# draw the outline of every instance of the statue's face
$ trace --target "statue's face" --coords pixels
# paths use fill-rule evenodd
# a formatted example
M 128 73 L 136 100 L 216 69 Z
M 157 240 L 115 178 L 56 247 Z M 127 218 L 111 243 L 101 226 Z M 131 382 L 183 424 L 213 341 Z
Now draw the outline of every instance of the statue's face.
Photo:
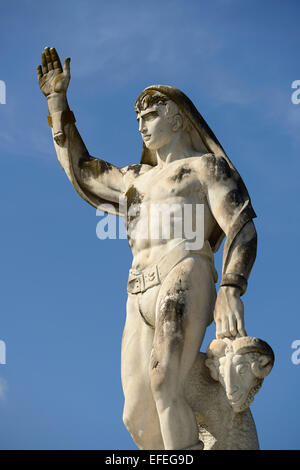
M 251 367 L 251 362 L 244 353 L 244 355 L 229 353 L 219 359 L 219 379 L 225 389 L 227 397 L 232 407 L 237 411 L 241 411 L 247 403 L 248 398 L 250 391 L 258 384 L 258 380 L 253 373 Z
M 139 130 L 142 136 L 144 143 L 146 147 L 152 150 L 158 150 L 166 145 L 170 142 L 174 135 L 173 125 L 172 124 L 165 114 L 165 107 L 162 105 L 154 105 L 139 112 L 137 116 L 137 120 L 139 124 Z

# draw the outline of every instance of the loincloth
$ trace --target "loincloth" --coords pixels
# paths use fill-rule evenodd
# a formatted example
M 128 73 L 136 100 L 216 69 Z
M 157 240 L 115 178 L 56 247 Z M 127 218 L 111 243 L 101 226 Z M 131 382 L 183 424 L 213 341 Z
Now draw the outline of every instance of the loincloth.
M 207 259 L 210 263 L 212 271 L 214 282 L 217 282 L 218 275 L 214 266 L 214 260 L 212 251 L 208 241 L 205 242 L 201 250 L 186 250 L 182 245 L 187 242 L 183 240 L 159 259 L 157 263 L 150 266 L 141 271 L 130 269 L 127 286 L 127 292 L 131 294 L 136 294 L 145 292 L 148 289 L 154 286 L 161 284 L 168 274 L 179 262 L 188 257 L 196 255 Z

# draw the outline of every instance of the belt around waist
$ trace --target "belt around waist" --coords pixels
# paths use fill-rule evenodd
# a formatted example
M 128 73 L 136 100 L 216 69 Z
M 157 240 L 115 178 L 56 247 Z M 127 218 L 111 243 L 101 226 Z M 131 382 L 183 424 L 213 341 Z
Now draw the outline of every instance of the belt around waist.
M 141 271 L 130 269 L 127 287 L 127 292 L 133 294 L 143 292 L 152 287 L 161 283 L 167 275 L 172 269 L 176 265 L 185 258 L 192 255 L 199 255 L 205 257 L 211 262 L 215 281 L 217 281 L 217 274 L 215 268 L 214 269 L 213 256 L 209 245 L 207 241 L 200 251 L 191 251 L 187 250 L 182 246 L 185 240 L 173 248 L 167 253 L 155 264 Z

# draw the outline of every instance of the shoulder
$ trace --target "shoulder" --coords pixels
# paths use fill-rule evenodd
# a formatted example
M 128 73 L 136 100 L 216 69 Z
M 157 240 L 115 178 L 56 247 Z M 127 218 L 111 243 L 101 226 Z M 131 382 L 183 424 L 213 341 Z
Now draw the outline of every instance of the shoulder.
M 227 162 L 224 157 L 211 153 L 206 154 L 197 156 L 191 158 L 192 165 L 196 171 L 200 172 L 203 177 L 207 181 L 213 182 L 217 182 L 221 180 L 226 180 L 231 178 L 232 174 L 231 170 Z

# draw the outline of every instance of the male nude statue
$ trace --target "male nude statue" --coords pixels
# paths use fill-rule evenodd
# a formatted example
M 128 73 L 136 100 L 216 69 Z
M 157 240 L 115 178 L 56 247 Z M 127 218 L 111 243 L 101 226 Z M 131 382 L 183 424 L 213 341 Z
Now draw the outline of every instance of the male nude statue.
M 121 168 L 90 156 L 75 126 L 75 118 L 68 105 L 66 93 L 70 79 L 70 59 L 65 60 L 63 68 L 55 48 L 46 48 L 42 53 L 42 66 L 38 66 L 39 85 L 48 102 L 49 113 L 48 120 L 52 128 L 55 147 L 59 161 L 77 192 L 94 207 L 106 210 L 109 204 L 115 214 L 123 215 L 119 196 L 126 196 L 129 215 L 132 207 L 138 207 L 130 217 L 137 232 L 145 226 L 145 213 L 150 219 L 147 224 L 160 224 L 151 220 L 151 206 L 163 203 L 175 208 L 172 217 L 178 221 L 180 209 L 186 205 L 204 204 L 204 243 L 201 249 L 188 249 L 183 236 L 173 235 L 169 239 L 132 237 L 128 234 L 133 260 L 128 281 L 127 317 L 122 342 L 122 381 L 125 399 L 123 421 L 140 449 L 202 449 L 195 417 L 184 396 L 184 383 L 199 350 L 207 327 L 214 318 L 217 338 L 245 336 L 243 303 L 239 297 L 245 292 L 249 275 L 256 256 L 256 231 L 252 220 L 255 216 L 245 185 L 211 130 L 186 95 L 173 87 L 151 86 L 138 96 L 135 108 L 140 132 L 143 140 L 142 163 Z M 226 239 L 224 250 L 221 286 L 216 297 L 215 283 L 217 279 L 212 253 L 218 249 L 225 235 Z

